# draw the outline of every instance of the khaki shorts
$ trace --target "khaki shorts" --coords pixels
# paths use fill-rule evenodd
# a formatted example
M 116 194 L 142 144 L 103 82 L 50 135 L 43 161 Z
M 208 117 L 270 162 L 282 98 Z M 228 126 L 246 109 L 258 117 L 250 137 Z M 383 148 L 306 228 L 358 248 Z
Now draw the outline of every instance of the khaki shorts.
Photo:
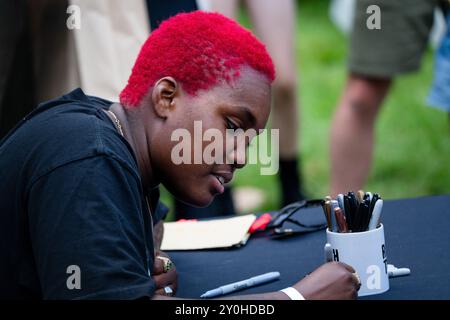
M 438 4 L 438 0 L 356 0 L 356 4 L 353 30 L 350 39 L 349 68 L 351 72 L 367 76 L 378 77 L 390 77 L 399 74 L 417 70 L 420 66 L 421 59 L 427 45 L 431 28 L 433 23 L 434 11 Z M 380 9 L 380 23 L 381 29 L 368 29 L 366 22 L 373 13 L 366 13 L 367 7 L 371 5 L 378 5 Z

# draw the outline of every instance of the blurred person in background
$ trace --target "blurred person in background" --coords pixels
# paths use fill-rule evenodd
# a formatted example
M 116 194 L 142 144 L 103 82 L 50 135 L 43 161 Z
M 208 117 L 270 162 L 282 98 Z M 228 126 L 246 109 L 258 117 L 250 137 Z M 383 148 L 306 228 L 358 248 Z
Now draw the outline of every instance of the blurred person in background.
M 0 5 L 1 25 L 0 38 L 3 44 L 0 50 L 0 101 L 0 137 L 4 135 L 39 103 L 63 94 L 76 87 L 82 87 L 88 93 L 114 99 L 126 81 L 134 58 L 137 54 L 141 44 L 149 34 L 148 19 L 144 0 L 131 0 L 126 3 L 119 0 L 99 0 L 95 1 L 79 0 L 20 0 L 18 1 L 2 1 Z M 117 41 L 110 41 L 114 37 Z
M 33 58 L 31 41 L 29 11 L 27 1 L 23 0 L 15 1 L 1 1 L 0 4 L 0 110 L 0 139 L 24 116 L 36 105 L 35 86 L 33 78 L 29 75 L 33 73 Z
M 377 118 L 384 100 L 391 88 L 395 77 L 401 74 L 418 70 L 420 66 L 421 59 L 428 43 L 430 31 L 433 24 L 434 11 L 438 4 L 438 0 L 401 0 L 397 1 L 385 0 L 358 0 L 356 5 L 350 43 L 348 73 L 346 84 L 333 118 L 330 137 L 331 173 L 331 191 L 332 196 L 352 190 L 362 189 L 370 172 L 374 143 L 374 129 Z M 369 15 L 366 10 L 370 5 L 377 5 L 380 9 L 380 29 L 369 29 L 367 22 Z
M 446 32 L 435 55 L 434 62 L 434 77 L 433 82 L 427 101 L 429 105 L 446 112 L 448 117 L 448 123 L 450 129 L 450 2 L 447 2 L 445 6 L 443 6 L 443 10 L 446 16 Z

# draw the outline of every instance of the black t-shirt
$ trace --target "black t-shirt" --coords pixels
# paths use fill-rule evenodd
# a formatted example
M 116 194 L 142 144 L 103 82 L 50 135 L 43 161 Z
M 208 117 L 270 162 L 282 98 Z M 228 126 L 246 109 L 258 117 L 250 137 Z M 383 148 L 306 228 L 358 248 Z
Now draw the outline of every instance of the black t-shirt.
M 66 95 L 41 105 L 19 123 L 0 143 L 0 298 L 12 299 L 29 298 L 60 299 L 134 299 L 153 295 L 155 284 L 150 275 L 153 263 L 153 251 L 152 226 L 166 214 L 167 209 L 158 202 L 159 194 L 158 189 L 148 193 L 143 190 L 135 156 L 129 144 L 117 131 L 113 123 L 102 109 L 107 109 L 112 102 L 86 95 L 78 89 Z M 146 195 L 148 194 L 152 215 L 147 206 Z

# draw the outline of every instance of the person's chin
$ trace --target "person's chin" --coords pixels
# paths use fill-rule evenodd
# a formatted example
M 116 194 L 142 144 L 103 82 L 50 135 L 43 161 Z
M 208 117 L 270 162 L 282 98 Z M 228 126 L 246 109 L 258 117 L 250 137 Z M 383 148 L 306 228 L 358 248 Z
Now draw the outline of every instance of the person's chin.
M 209 199 L 205 200 L 203 200 L 203 199 L 197 202 L 196 202 L 195 206 L 202 208 L 205 207 L 209 206 L 211 204 L 214 197 L 214 196 Z
M 178 199 L 190 205 L 197 207 L 206 207 L 210 205 L 216 196 L 224 192 L 224 187 L 218 180 L 214 175 L 208 175 L 205 179 L 197 180 L 193 183 L 185 186 L 183 192 L 178 193 Z M 185 192 L 189 190 L 195 190 L 195 193 Z M 202 189 L 198 190 L 200 186 Z
M 214 194 L 211 194 L 210 190 L 206 190 L 199 195 L 187 195 L 179 197 L 178 198 L 179 200 L 192 206 L 199 207 L 206 207 L 211 204 L 214 198 Z
M 211 194 L 207 189 L 200 197 L 196 197 L 194 200 L 195 205 L 199 207 L 205 207 L 209 206 L 212 202 L 215 196 L 216 195 Z

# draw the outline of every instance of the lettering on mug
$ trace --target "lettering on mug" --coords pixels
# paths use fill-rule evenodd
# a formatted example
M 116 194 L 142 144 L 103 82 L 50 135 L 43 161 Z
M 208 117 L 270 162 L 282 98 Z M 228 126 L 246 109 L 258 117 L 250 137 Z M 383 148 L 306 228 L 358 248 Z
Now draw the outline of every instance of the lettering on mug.
M 385 272 L 387 275 L 387 258 L 385 244 L 382 244 L 381 248 L 382 254 L 383 262 L 385 266 Z
M 339 256 L 338 249 L 332 249 L 333 255 L 333 260 L 335 261 L 339 261 Z

